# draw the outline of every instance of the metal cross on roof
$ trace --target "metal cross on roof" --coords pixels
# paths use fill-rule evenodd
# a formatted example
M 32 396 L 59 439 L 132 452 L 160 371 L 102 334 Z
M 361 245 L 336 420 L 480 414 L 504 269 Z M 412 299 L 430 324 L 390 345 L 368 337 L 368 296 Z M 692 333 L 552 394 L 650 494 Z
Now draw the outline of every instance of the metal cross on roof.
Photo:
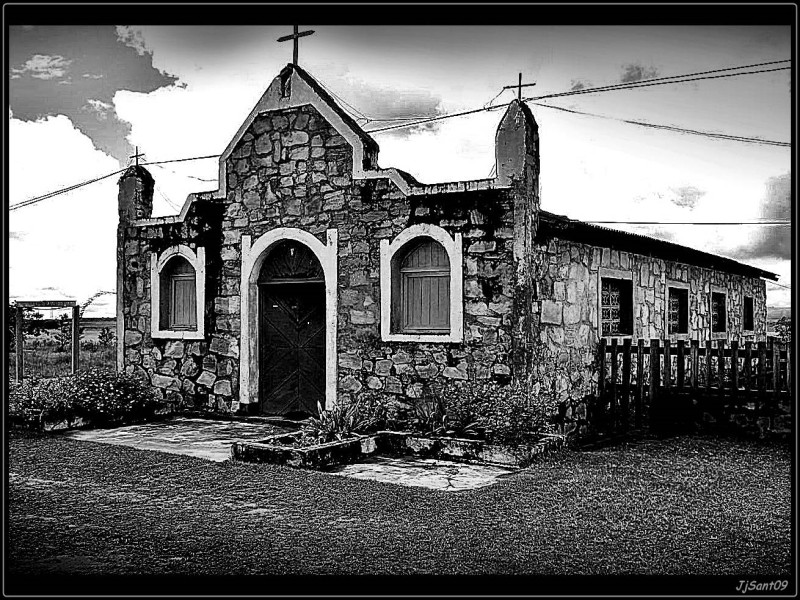
M 522 81 L 522 73 L 518 73 L 518 83 L 515 85 L 508 85 L 503 87 L 503 89 L 512 89 L 517 88 L 518 100 L 521 101 L 522 99 L 522 88 L 525 87 L 536 86 L 536 82 L 523 84 Z
M 140 157 L 144 157 L 144 154 L 138 152 L 138 146 L 136 146 L 135 149 L 135 154 L 130 157 L 131 158 L 135 159 L 135 163 L 138 168 L 139 165 L 139 159 Z
M 291 40 L 293 41 L 293 63 L 291 64 L 298 65 L 298 52 L 299 46 L 298 42 L 299 38 L 313 34 L 314 30 L 310 30 L 299 32 L 299 26 L 295 24 L 293 34 L 288 35 L 278 38 L 277 42 L 283 42 Z

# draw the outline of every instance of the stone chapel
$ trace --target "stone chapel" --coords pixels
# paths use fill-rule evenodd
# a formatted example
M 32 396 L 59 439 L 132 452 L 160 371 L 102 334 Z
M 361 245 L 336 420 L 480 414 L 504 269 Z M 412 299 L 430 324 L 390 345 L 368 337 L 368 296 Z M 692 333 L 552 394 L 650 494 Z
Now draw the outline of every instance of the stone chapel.
M 539 130 L 529 107 L 517 100 L 510 103 L 496 131 L 496 177 L 426 186 L 399 169 L 379 167 L 379 147 L 305 70 L 289 63 L 273 81 L 219 158 L 218 190 L 189 195 L 179 215 L 152 219 L 153 177 L 142 165 L 129 167 L 118 182 L 117 367 L 150 383 L 168 405 L 247 415 L 305 415 L 373 390 L 406 403 L 424 394 L 426 382 L 451 379 L 525 383 L 533 393 L 553 394 L 561 401 L 578 401 L 597 388 L 592 366 L 600 338 L 765 340 L 766 333 L 766 280 L 776 275 L 732 260 L 660 240 L 601 227 L 555 215 L 539 208 Z

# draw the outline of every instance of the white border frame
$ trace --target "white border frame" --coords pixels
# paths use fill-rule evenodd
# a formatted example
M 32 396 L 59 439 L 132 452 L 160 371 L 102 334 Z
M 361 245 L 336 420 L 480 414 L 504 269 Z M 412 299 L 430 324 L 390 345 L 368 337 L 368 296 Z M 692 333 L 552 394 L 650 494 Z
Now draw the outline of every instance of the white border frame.
M 386 341 L 415 342 L 461 342 L 463 338 L 463 265 L 462 236 L 457 232 L 453 238 L 441 227 L 430 224 L 418 224 L 409 227 L 401 232 L 391 243 L 385 238 L 380 241 L 380 284 L 381 340 Z M 391 266 L 394 255 L 410 241 L 420 237 L 429 237 L 442 245 L 447 253 L 450 263 L 450 332 L 446 334 L 408 334 L 391 332 L 391 283 L 392 277 Z
M 246 404 L 259 402 L 258 311 L 259 302 L 257 280 L 261 266 L 271 247 L 276 243 L 287 240 L 295 240 L 307 246 L 314 254 L 322 266 L 325 281 L 326 347 L 326 362 L 325 409 L 331 409 L 337 402 L 337 388 L 338 341 L 337 336 L 338 229 L 327 229 L 325 244 L 309 232 L 297 228 L 281 227 L 266 232 L 251 244 L 251 236 L 243 235 L 241 241 L 241 278 L 240 282 L 241 315 L 240 361 L 239 370 L 240 383 L 239 390 L 239 403 Z
M 155 339 L 168 339 L 199 340 L 205 338 L 205 295 L 206 265 L 205 248 L 198 247 L 196 253 L 188 246 L 182 244 L 165 249 L 159 256 L 152 252 L 150 265 L 151 281 L 151 309 L 150 313 L 151 325 L 151 337 Z M 196 301 L 196 319 L 197 331 L 160 329 L 160 275 L 167 262 L 175 256 L 180 256 L 184 258 L 191 264 L 195 271 Z

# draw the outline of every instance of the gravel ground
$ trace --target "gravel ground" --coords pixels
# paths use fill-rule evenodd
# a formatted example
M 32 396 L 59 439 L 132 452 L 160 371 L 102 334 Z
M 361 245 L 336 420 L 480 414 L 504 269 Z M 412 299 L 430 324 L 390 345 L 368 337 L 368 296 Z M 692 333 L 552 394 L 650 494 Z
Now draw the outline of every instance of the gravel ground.
M 9 478 L 6 570 L 9 575 L 69 574 L 100 575 L 222 575 L 269 574 L 401 575 L 416 574 L 594 575 L 624 574 L 777 576 L 790 573 L 791 464 L 789 446 L 703 437 L 648 439 L 593 451 L 546 455 L 528 469 L 483 489 L 453 493 L 401 486 L 270 465 L 214 463 L 195 458 L 67 439 L 63 436 L 12 432 L 9 441 Z

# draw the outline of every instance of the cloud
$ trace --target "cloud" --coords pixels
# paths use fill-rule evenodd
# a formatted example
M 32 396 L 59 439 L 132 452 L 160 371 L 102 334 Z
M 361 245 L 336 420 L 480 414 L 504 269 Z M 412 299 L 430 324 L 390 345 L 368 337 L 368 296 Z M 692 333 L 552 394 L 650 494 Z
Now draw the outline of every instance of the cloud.
M 634 63 L 623 65 L 623 72 L 620 78 L 620 82 L 627 83 L 638 81 L 643 79 L 656 78 L 659 74 L 658 70 L 654 67 L 647 68 L 640 64 Z
M 764 225 L 757 228 L 750 245 L 738 247 L 735 251 L 735 257 L 745 259 L 768 258 L 791 259 L 791 227 L 780 225 Z M 787 173 L 780 176 L 768 178 L 766 185 L 766 192 L 761 204 L 760 214 L 762 218 L 770 220 L 791 219 L 791 175 Z
M 114 108 L 112 104 L 95 99 L 87 99 L 87 105 L 85 105 L 86 110 L 94 111 L 97 115 L 98 119 L 105 120 L 108 116 L 108 112 Z
M 582 90 L 590 86 L 589 82 L 584 80 L 578 80 L 572 79 L 571 84 L 570 91 L 577 91 Z
M 128 140 L 131 125 L 118 119 L 112 98 L 120 90 L 148 93 L 161 88 L 174 85 L 178 79 L 153 68 L 151 53 L 143 53 L 121 42 L 113 26 L 81 26 L 71 27 L 41 26 L 29 31 L 16 27 L 9 28 L 9 64 L 23 66 L 12 71 L 9 89 L 9 104 L 13 109 L 15 118 L 31 121 L 59 114 L 67 116 L 81 132 L 89 136 L 96 148 L 115 157 L 123 165 L 134 150 Z
M 63 77 L 66 73 L 69 66 L 73 61 L 65 58 L 64 56 L 58 55 L 53 56 L 49 55 L 35 54 L 23 64 L 22 68 L 11 68 L 12 78 L 18 78 L 23 75 L 27 74 L 34 78 L 47 80 Z
M 8 213 L 12 241 L 9 246 L 9 290 L 12 294 L 29 298 L 58 296 L 83 299 L 100 289 L 114 289 L 116 268 L 115 256 L 117 215 L 116 202 L 116 178 L 109 178 L 93 184 Z M 111 172 L 118 168 L 118 161 L 96 149 L 89 138 L 80 132 L 67 117 L 62 115 L 34 121 L 24 121 L 14 118 L 9 121 L 9 171 L 16 175 L 9 180 L 9 200 L 11 204 Z M 40 164 L 48 164 L 48 169 L 42 169 Z
M 701 197 L 704 196 L 706 192 L 693 186 L 685 186 L 677 188 L 672 188 L 671 191 L 673 192 L 674 196 L 670 198 L 670 201 L 677 206 L 692 209 L 696 207 Z
M 124 44 L 132 48 L 141 56 L 148 52 L 143 35 L 140 29 L 135 28 L 131 26 L 116 26 L 117 39 Z
M 340 95 L 346 97 L 347 105 L 336 99 L 347 111 L 353 111 L 347 104 L 357 107 L 362 114 L 375 121 L 369 124 L 372 129 L 401 124 L 409 120 L 421 120 L 442 115 L 441 98 L 426 90 L 415 90 L 380 87 L 362 81 L 346 80 L 346 91 Z M 435 131 L 439 123 L 433 122 L 397 129 L 393 134 L 405 137 L 425 131 Z

